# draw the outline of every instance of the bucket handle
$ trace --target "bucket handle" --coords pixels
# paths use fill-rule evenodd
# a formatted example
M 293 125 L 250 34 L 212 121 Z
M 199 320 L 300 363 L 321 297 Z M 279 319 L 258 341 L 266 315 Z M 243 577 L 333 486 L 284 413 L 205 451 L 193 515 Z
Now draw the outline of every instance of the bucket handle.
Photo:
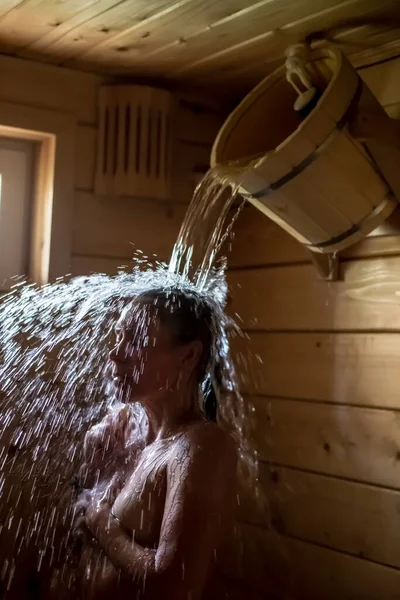
M 295 82 L 295 78 L 299 79 L 299 83 L 303 85 L 306 91 L 313 89 L 312 83 L 306 71 L 306 60 L 309 49 L 306 44 L 296 44 L 296 45 L 289 47 L 286 52 L 286 60 L 285 64 L 286 68 L 286 80 L 290 83 L 300 97 L 304 92 Z

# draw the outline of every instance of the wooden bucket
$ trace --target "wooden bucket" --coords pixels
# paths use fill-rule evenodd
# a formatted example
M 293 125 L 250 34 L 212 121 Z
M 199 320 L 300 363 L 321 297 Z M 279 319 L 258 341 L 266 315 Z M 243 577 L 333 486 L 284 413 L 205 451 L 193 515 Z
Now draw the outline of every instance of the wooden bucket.
M 389 119 L 381 106 L 340 51 L 330 45 L 311 51 L 306 67 L 309 77 L 323 92 L 316 106 L 306 118 L 302 119 L 292 106 L 298 96 L 286 79 L 286 70 L 284 66 L 262 81 L 242 102 L 229 117 L 218 134 L 212 150 L 211 165 L 226 164 L 232 161 L 240 161 L 240 168 L 233 167 L 229 179 L 249 201 L 301 242 L 315 252 L 333 252 L 341 250 L 361 239 L 386 219 L 397 205 L 394 195 L 368 150 L 349 134 L 348 122 L 360 106 L 366 106 Z

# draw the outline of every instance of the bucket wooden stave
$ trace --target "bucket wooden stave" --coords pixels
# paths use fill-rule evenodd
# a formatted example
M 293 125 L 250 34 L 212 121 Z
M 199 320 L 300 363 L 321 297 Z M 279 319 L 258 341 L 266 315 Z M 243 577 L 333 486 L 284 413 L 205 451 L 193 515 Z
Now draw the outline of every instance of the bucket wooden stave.
M 232 169 L 231 181 L 248 200 L 310 249 L 317 252 L 333 252 L 341 250 L 361 239 L 391 214 L 397 203 L 390 187 L 365 147 L 349 134 L 348 123 L 359 106 L 367 105 L 386 117 L 386 113 L 342 53 L 334 47 L 328 46 L 311 51 L 311 60 L 306 64 L 312 79 L 325 87 L 323 94 L 314 110 L 303 120 L 292 108 L 297 95 L 286 80 L 285 66 L 268 77 L 250 93 L 229 117 L 218 134 L 212 150 L 211 166 L 240 160 L 241 167 Z

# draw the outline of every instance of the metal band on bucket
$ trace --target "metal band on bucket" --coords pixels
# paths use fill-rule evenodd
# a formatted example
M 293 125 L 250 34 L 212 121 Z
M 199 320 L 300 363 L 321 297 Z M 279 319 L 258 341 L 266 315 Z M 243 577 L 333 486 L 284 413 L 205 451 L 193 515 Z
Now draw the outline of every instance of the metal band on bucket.
M 319 243 L 309 244 L 303 244 L 307 247 L 311 249 L 316 248 L 320 248 L 320 249 L 339 244 L 341 242 L 347 238 L 361 231 L 363 226 L 370 220 L 377 216 L 385 207 L 389 203 L 396 199 L 391 190 L 386 196 L 382 202 L 377 206 L 363 219 L 359 223 L 355 224 L 350 228 L 344 232 L 325 241 Z
M 296 177 L 318 158 L 320 154 L 332 140 L 335 135 L 340 131 L 344 129 L 350 119 L 351 114 L 355 107 L 359 102 L 362 90 L 362 82 L 359 78 L 356 91 L 346 110 L 337 123 L 335 128 L 330 132 L 325 140 L 311 153 L 308 156 L 285 175 L 261 190 L 254 193 L 243 193 L 241 190 L 240 194 L 246 199 L 252 198 L 256 199 L 260 199 L 274 192 Z

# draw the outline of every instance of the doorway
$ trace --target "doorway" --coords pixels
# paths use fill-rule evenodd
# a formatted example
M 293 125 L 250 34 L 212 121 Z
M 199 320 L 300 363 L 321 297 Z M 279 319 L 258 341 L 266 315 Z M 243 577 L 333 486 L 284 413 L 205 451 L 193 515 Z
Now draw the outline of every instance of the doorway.
M 0 137 L 0 292 L 6 291 L 16 283 L 16 277 L 27 277 L 29 273 L 29 256 L 31 245 L 32 225 L 33 192 L 35 147 L 36 143 L 31 141 L 5 138 Z

